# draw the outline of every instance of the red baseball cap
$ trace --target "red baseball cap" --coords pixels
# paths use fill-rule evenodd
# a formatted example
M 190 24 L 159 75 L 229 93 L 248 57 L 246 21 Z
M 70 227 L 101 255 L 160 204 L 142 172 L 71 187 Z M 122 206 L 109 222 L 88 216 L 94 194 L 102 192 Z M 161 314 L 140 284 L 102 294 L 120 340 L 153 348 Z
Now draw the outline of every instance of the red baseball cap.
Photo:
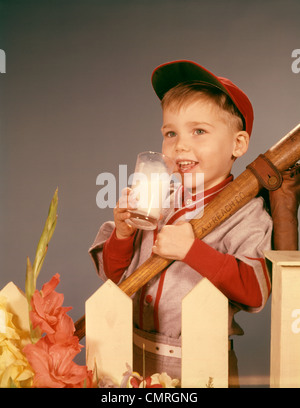
M 183 60 L 169 62 L 159 66 L 153 71 L 151 79 L 152 85 L 159 99 L 162 99 L 165 93 L 172 88 L 180 83 L 195 81 L 206 83 L 216 87 L 227 94 L 241 114 L 244 120 L 245 130 L 251 135 L 253 124 L 254 115 L 252 105 L 246 94 L 228 79 L 226 78 L 216 76 L 203 67 L 191 61 Z

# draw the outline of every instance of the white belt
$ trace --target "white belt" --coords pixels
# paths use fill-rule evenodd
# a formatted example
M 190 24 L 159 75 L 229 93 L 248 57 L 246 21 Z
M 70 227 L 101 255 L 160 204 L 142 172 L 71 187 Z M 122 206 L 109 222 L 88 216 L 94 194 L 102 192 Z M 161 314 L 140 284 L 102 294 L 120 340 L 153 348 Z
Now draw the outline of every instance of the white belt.
M 151 341 L 144 338 L 140 336 L 135 333 L 133 333 L 133 343 L 138 347 L 142 349 L 145 348 L 146 351 L 151 353 L 170 357 L 181 358 L 181 347 L 168 345 L 166 344 Z

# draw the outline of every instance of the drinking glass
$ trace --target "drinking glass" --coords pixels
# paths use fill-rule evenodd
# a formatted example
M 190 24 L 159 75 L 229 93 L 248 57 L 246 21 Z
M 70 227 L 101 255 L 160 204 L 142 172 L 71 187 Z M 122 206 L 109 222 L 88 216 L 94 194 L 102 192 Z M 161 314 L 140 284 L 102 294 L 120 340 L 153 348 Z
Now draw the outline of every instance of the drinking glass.
M 161 153 L 149 151 L 138 154 L 132 182 L 132 190 L 128 199 L 133 198 L 136 204 L 136 208 L 130 211 L 132 217 L 126 220 L 127 223 L 139 229 L 152 230 L 156 228 L 162 212 L 162 208 L 167 204 L 167 198 L 170 194 L 171 176 L 175 166 L 175 162 L 171 159 Z

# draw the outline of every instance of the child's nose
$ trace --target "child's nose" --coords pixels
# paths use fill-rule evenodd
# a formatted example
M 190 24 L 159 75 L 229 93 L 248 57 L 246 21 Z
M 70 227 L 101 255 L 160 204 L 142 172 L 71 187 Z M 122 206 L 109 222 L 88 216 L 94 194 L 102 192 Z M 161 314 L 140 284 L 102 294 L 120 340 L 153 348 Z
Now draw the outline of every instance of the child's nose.
M 182 137 L 178 137 L 178 138 L 177 142 L 176 147 L 175 146 L 177 152 L 184 151 L 188 151 L 190 148 L 188 143 L 186 139 Z

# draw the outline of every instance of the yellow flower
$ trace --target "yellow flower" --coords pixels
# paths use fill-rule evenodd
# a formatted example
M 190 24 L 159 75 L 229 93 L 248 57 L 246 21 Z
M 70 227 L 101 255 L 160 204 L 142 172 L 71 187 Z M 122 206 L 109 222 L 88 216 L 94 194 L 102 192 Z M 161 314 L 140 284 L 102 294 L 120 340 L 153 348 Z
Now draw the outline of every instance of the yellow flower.
M 168 374 L 164 372 L 162 373 L 157 373 L 152 375 L 151 378 L 151 383 L 155 384 L 159 384 L 164 388 L 174 388 L 179 385 L 179 380 L 177 379 L 172 379 Z
M 12 321 L 13 315 L 7 311 L 6 306 L 6 299 L 4 296 L 0 296 L 0 343 L 2 339 L 19 339 L 20 337 L 15 326 Z
M 180 384 L 180 381 L 177 379 L 173 379 L 164 372 L 162 373 L 157 373 L 143 379 L 144 378 L 138 374 L 140 373 L 128 371 L 126 374 L 129 375 L 127 386 L 129 388 L 174 388 Z
M 143 381 L 143 377 L 138 374 L 140 373 L 136 372 L 131 372 L 131 374 L 128 379 L 127 386 L 129 388 L 134 388 L 135 385 L 136 386 L 137 386 Z M 133 385 L 131 380 L 135 380 L 134 381 L 134 386 L 133 386 Z
M 34 373 L 29 364 L 28 361 L 22 352 L 22 340 L 27 336 L 26 332 L 25 334 L 14 325 L 13 320 L 14 316 L 6 310 L 6 299 L 4 296 L 0 296 L 0 388 L 6 388 L 14 386 L 19 388 L 24 387 L 29 387 L 31 386 Z

